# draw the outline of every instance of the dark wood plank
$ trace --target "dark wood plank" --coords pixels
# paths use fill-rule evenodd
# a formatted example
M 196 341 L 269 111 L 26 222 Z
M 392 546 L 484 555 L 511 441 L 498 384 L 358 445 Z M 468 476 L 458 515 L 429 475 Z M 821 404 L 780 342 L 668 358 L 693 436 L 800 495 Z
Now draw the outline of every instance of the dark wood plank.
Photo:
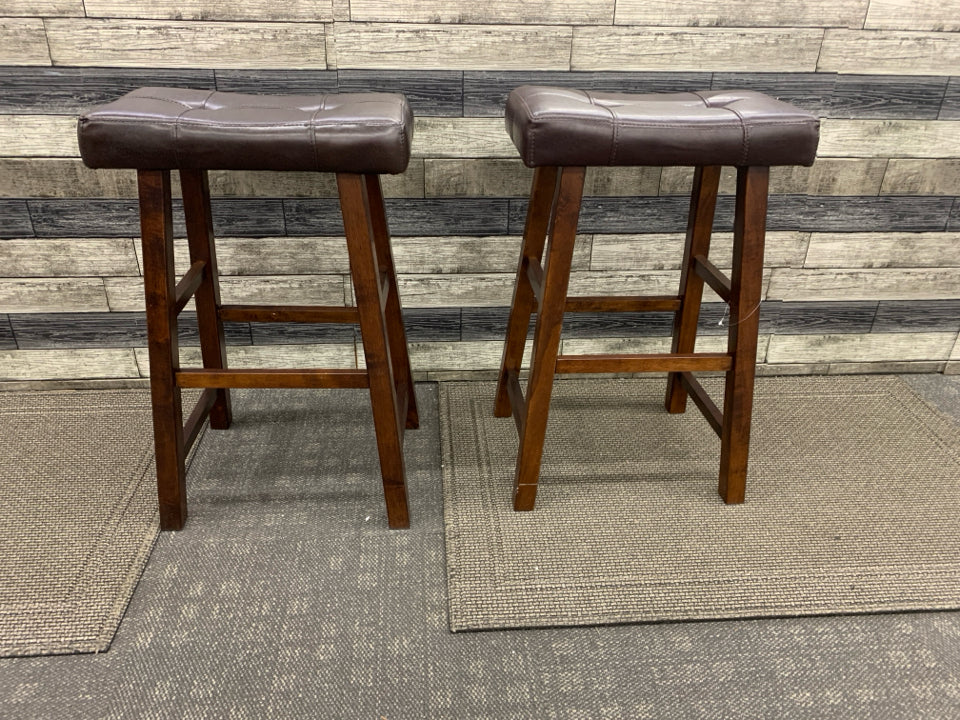
M 571 72 L 549 71 L 466 71 L 463 80 L 463 114 L 467 117 L 491 117 L 503 115 L 507 96 L 512 89 L 524 84 L 547 85 L 612 92 L 676 92 L 702 90 L 710 87 L 711 74 L 707 72 Z
M 787 195 L 770 197 L 767 226 L 769 230 L 791 230 L 821 232 L 872 232 L 901 231 L 910 232 L 941 231 L 946 229 L 953 198 L 945 197 L 836 197 Z
M 25 200 L 13 199 L 0 199 L 0 238 L 20 238 L 33 237 L 35 233 L 28 205 Z
M 10 319 L 10 315 L 4 314 L 0 314 L 0 349 L 5 350 L 10 350 L 17 349 L 17 344 Z
M 582 201 L 579 229 L 583 233 L 601 233 L 678 232 L 684 230 L 688 198 L 675 196 L 663 197 L 644 196 L 640 197 L 587 197 Z M 509 234 L 519 234 L 522 230 L 528 201 L 520 199 L 510 199 Z
M 437 116 L 458 117 L 463 114 L 463 73 L 459 71 L 425 70 L 421 71 L 393 70 L 360 70 L 342 69 L 337 72 L 339 92 L 391 92 L 404 94 L 416 116 Z
M 77 113 L 112 100 L 139 87 L 152 86 L 214 89 L 214 74 L 212 70 L 190 69 L 122 68 L 89 68 L 2 66 L 0 70 L 0 111 L 39 114 Z
M 784 101 L 789 102 L 821 116 L 829 107 L 835 90 L 836 73 L 774 73 L 752 72 L 722 72 L 713 74 L 711 89 L 716 90 L 740 89 L 761 92 Z
M 954 199 L 954 203 L 947 226 L 947 229 L 951 231 L 956 231 L 960 230 L 960 196 Z
M 407 342 L 444 342 L 457 341 L 461 339 L 461 308 L 451 308 L 404 308 L 403 313 L 403 320 L 406 330 Z M 504 337 L 502 332 L 499 337 Z
M 294 323 L 253 323 L 251 326 L 253 345 L 299 344 L 326 344 L 349 343 L 354 342 L 358 337 L 356 325 L 350 324 L 316 324 Z
M 877 302 L 781 302 L 771 301 L 763 303 L 761 310 L 761 332 L 788 335 L 862 333 L 870 332 L 877 309 Z
M 338 86 L 336 70 L 263 70 L 241 69 L 218 69 L 214 71 L 216 88 L 221 91 L 257 94 L 302 94 L 335 93 Z
M 943 300 L 901 301 L 880 301 L 872 327 L 872 332 L 885 333 L 948 332 L 960 332 L 960 299 Z
M 835 92 L 823 114 L 827 117 L 840 118 L 914 119 L 937 119 L 947 84 L 946 77 L 913 76 L 847 75 L 838 74 Z
M 960 77 L 950 77 L 944 95 L 940 112 L 938 119 L 943 120 L 956 120 L 960 119 Z
M 177 385 L 182 388 L 336 388 L 363 388 L 368 387 L 367 371 L 348 369 L 239 369 L 223 370 L 185 369 L 177 372 Z

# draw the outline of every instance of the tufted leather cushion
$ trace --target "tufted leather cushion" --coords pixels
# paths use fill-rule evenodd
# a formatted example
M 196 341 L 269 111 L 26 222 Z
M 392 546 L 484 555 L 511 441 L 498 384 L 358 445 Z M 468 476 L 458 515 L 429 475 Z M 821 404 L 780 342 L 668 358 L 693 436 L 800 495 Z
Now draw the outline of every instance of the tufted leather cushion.
M 585 91 L 541 86 L 522 86 L 509 93 L 506 109 L 506 127 L 527 166 L 657 166 L 730 165 L 735 166 L 812 165 L 820 136 L 817 116 L 754 91 L 710 91 L 670 94 L 629 94 Z
M 413 127 L 412 111 L 403 95 L 381 93 L 266 96 L 177 88 L 141 88 L 81 116 L 78 127 L 79 146 L 84 162 L 93 168 L 299 170 L 360 173 L 403 173 L 408 164 Z

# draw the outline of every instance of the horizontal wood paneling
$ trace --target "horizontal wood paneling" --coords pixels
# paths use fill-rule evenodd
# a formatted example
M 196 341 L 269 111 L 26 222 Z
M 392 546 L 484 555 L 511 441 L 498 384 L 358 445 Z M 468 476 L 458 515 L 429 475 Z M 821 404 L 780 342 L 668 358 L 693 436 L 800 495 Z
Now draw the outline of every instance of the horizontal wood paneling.
M 49 65 L 51 61 L 44 29 L 44 25 L 42 19 L 24 18 L 24 19 L 0 17 L 0 64 L 11 65 Z
M 614 0 L 500 0 L 494 3 L 478 3 L 471 0 L 418 0 L 414 2 L 398 2 L 394 0 L 350 0 L 350 18 L 356 22 L 451 23 L 556 24 L 612 24 L 614 15 Z
M 929 331 L 960 332 L 960 300 L 918 302 L 886 301 L 880 302 L 872 329 L 873 332 L 898 332 L 909 333 Z
M 595 338 L 591 339 L 571 338 L 562 338 L 560 354 L 628 354 L 669 353 L 671 348 L 670 337 L 639 337 L 637 338 Z M 696 347 L 697 352 L 727 352 L 727 339 L 725 335 L 699 337 Z M 768 336 L 761 336 L 758 343 L 757 360 L 762 363 L 766 355 Z
M 679 287 L 679 270 L 675 271 L 641 271 L 577 272 L 571 273 L 568 296 L 589 295 L 676 295 Z M 715 302 L 719 300 L 707 285 L 704 296 L 704 302 Z M 765 270 L 761 298 L 765 297 L 771 270 Z
M 960 159 L 891 159 L 888 164 L 881 189 L 881 194 L 898 195 L 955 195 L 960 187 Z
M 31 115 L 0 115 L 0 156 L 28 157 L 33 156 L 60 157 L 79 157 L 79 151 L 77 143 L 77 118 L 73 116 Z
M 517 151 L 510 138 L 505 131 L 503 121 L 499 119 L 489 118 L 427 118 L 416 118 L 412 149 L 412 155 L 419 157 L 471 157 L 475 158 L 494 157 L 516 157 Z
M 960 338 L 959 336 L 950 355 L 949 361 L 943 370 L 944 374 L 952 375 L 956 375 L 960 374 Z
M 9 319 L 9 315 L 0 315 L 0 349 L 7 350 L 16 349 L 17 346 Z
M 405 95 L 416 117 L 439 116 L 462 116 L 462 72 L 446 70 L 433 71 L 413 70 L 364 70 L 342 69 L 338 71 L 338 88 L 340 92 L 399 92 Z
M 404 307 L 409 308 L 442 307 L 458 307 L 469 304 L 475 306 L 501 306 L 508 305 L 512 296 L 515 273 L 463 273 L 456 275 L 410 274 L 400 273 L 398 278 L 399 292 Z
M 960 35 L 948 33 L 826 29 L 816 70 L 844 73 L 906 75 L 960 75 Z
M 767 357 L 767 363 L 852 362 L 946 360 L 955 341 L 954 333 L 931 333 L 889 334 L 876 333 L 871 334 L 771 336 Z
M 410 343 L 409 349 L 411 365 L 414 372 L 449 370 L 479 370 L 483 369 L 496 370 L 500 366 L 503 350 L 503 341 L 463 341 L 452 343 L 437 342 Z M 521 364 L 524 368 L 529 367 L 531 348 L 529 344 L 525 350 Z
M 0 277 L 65 277 L 127 275 L 137 275 L 139 271 L 133 240 L 120 238 L 62 240 L 32 238 L 28 239 L 13 239 L 0 242 Z
M 0 158 L 0 197 L 65 198 L 135 198 L 137 194 L 135 170 L 94 170 L 85 167 L 80 159 L 42 158 Z
M 901 0 L 871 0 L 864 27 L 870 29 L 892 29 L 938 31 L 960 31 L 960 5 L 949 0 L 911 0 L 906 4 Z
M 281 3 L 270 0 L 245 0 L 230 2 L 219 0 L 84 0 L 87 17 L 120 18 L 136 18 L 166 20 L 189 20 L 222 21 L 239 20 L 261 22 L 295 21 L 318 22 L 328 22 L 333 20 L 332 0 L 285 0 Z
M 952 76 L 949 80 L 944 96 L 939 118 L 943 120 L 960 120 L 960 78 Z
M 871 332 L 877 311 L 878 302 L 765 302 L 761 308 L 761 331 L 782 335 L 864 333 Z
M 818 158 L 812 167 L 792 166 L 781 166 L 770 168 L 770 193 L 775 194 L 846 195 L 878 195 L 884 179 L 887 161 L 882 159 Z M 685 167 L 665 167 L 662 172 L 659 195 L 689 194 L 692 186 L 693 168 Z M 720 190 L 721 194 L 734 194 L 736 190 L 736 168 L 726 167 L 721 172 Z
M 796 3 L 784 3 L 776 0 L 674 0 L 669 3 L 651 2 L 647 0 L 617 0 L 615 22 L 619 25 L 693 26 L 776 27 L 806 26 L 811 27 L 862 27 L 869 0 L 808 0 Z
M 580 27 L 574 30 L 571 70 L 623 70 L 634 71 L 657 70 L 692 70 L 737 71 L 760 67 L 771 71 L 796 72 L 812 71 L 816 69 L 823 34 L 823 30 L 791 29 L 786 30 L 772 29 L 665 28 L 660 29 L 607 28 Z
M 291 23 L 276 24 L 141 21 L 119 20 L 46 20 L 46 27 L 51 56 L 56 65 L 189 68 L 326 68 L 324 24 Z
M 908 157 L 939 158 L 955 157 L 960 151 L 960 121 L 855 120 L 829 119 L 822 120 L 820 144 L 818 154 L 823 157 L 878 157 L 885 158 Z
M 138 369 L 133 350 L 125 349 L 75 349 L 59 350 L 20 350 L 0 352 L 0 381 L 8 381 L 46 379 L 97 379 L 138 377 Z
M 812 300 L 912 300 L 947 299 L 960 297 L 960 268 L 930 268 L 926 269 L 874 269 L 854 270 L 834 269 L 814 270 L 774 269 L 769 290 L 768 299 L 797 301 Z
M 69 278 L 26 278 L 0 279 L 0 313 L 82 312 L 105 311 L 109 309 L 103 281 L 99 278 L 71 277 Z
M 835 234 L 815 233 L 811 235 L 808 253 L 804 265 L 810 268 L 863 268 L 960 267 L 960 233 L 954 232 L 936 233 L 855 233 Z
M 320 343 L 316 344 L 294 345 L 227 346 L 227 365 L 233 369 L 252 368 L 312 368 L 345 369 L 356 368 L 356 346 L 352 343 Z M 180 347 L 180 363 L 182 368 L 194 368 L 203 367 L 199 347 Z M 137 348 L 131 351 L 135 354 L 141 377 L 149 377 L 149 363 L 147 349 Z
M 29 16 L 44 17 L 61 16 L 84 17 L 84 0 L 31 0 L 27 3 L 23 0 L 0 0 L 0 17 L 17 16 Z
M 372 69 L 436 69 L 459 70 L 494 69 L 569 69 L 572 30 L 568 27 L 505 25 L 450 25 L 363 23 L 334 25 L 337 68 Z
M 30 237 L 34 235 L 34 229 L 26 200 L 0 199 L 0 238 Z

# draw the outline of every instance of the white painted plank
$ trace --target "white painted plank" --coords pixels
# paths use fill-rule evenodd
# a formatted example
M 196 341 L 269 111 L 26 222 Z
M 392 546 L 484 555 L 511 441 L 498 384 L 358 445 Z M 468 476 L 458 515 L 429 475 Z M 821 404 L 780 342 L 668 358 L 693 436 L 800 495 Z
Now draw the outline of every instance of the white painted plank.
M 51 59 L 45 34 L 43 20 L 36 18 L 16 18 L 0 17 L 0 64 L 7 65 L 51 65 Z
M 98 278 L 32 278 L 0 279 L 0 313 L 86 312 L 105 311 L 109 309 L 103 281 Z
M 71 17 L 84 17 L 84 5 L 83 0 L 32 0 L 28 2 L 24 0 L 0 0 L 0 17 L 15 17 L 19 16 L 40 17 L 52 17 L 56 16 Z
M 771 338 L 767 356 L 767 363 L 787 363 L 828 362 L 832 363 L 946 360 L 955 340 L 955 333 L 871 333 L 865 334 L 809 335 L 775 335 Z
M 926 33 L 920 32 L 826 29 L 823 44 L 817 65 L 817 71 L 864 74 L 929 75 L 947 76 L 960 74 L 960 35 L 952 33 Z
M 0 115 L 0 156 L 9 157 L 79 157 L 79 151 L 77 139 L 77 118 L 73 116 L 35 115 Z
M 960 267 L 960 232 L 892 233 L 812 233 L 804 268 L 871 268 Z
M 818 152 L 819 156 L 899 158 L 960 158 L 960 121 L 888 120 L 854 120 L 826 118 L 821 121 L 821 132 Z
M 889 29 L 957 32 L 960 28 L 960 2 L 955 0 L 888 0 L 871 0 L 864 27 L 868 29 Z
M 325 26 L 321 24 L 293 23 L 244 23 L 174 22 L 143 20 L 53 20 L 46 20 L 47 35 L 54 64 L 80 66 L 191 68 L 326 69 Z
M 572 297 L 580 295 L 600 296 L 607 295 L 676 295 L 679 287 L 679 270 L 669 271 L 571 272 L 568 295 Z M 704 302 L 717 302 L 721 300 L 708 285 L 704 287 Z M 761 292 L 761 300 L 766 298 L 771 272 L 768 268 L 763 274 L 763 284 Z
M 63 349 L 61 350 L 26 350 L 0 351 L 0 381 L 98 379 L 138 377 L 138 369 L 132 349 Z
M 87 16 L 93 18 L 134 18 L 168 20 L 239 21 L 274 22 L 283 21 L 328 22 L 333 20 L 332 0 L 285 0 L 281 2 L 268 0 L 84 0 Z
M 680 27 L 684 26 L 783 27 L 862 27 L 869 0 L 807 0 L 803 2 L 785 3 L 780 0 L 673 0 L 669 3 L 655 2 L 648 0 L 617 0 L 615 24 L 620 25 L 646 25 Z
M 138 276 L 139 270 L 133 240 L 126 238 L 107 238 L 59 239 L 32 238 L 28 239 L 8 239 L 0 241 L 0 277 L 70 277 L 124 275 Z
M 414 2 L 398 2 L 394 0 L 350 0 L 351 19 L 356 22 L 452 23 L 499 24 L 612 24 L 614 14 L 614 0 L 503 0 L 487 3 L 478 3 L 473 0 L 418 0 Z
M 301 345 L 227 346 L 227 367 L 235 369 L 266 368 L 271 369 L 292 369 L 307 368 L 330 369 L 356 369 L 356 348 L 354 343 L 318 343 Z M 202 368 L 202 360 L 199 347 L 192 347 L 179 348 L 180 364 L 182 368 Z M 141 377 L 149 377 L 149 361 L 147 348 L 136 348 L 134 351 Z
M 503 341 L 428 342 L 416 342 L 408 344 L 412 370 L 418 372 L 461 370 L 465 371 L 482 370 L 495 370 L 499 368 L 503 352 Z M 521 367 L 529 367 L 532 345 L 529 341 L 526 345 Z
M 774 269 L 767 300 L 803 301 L 909 300 L 948 299 L 960 297 L 960 268 L 929 268 L 925 269 L 879 269 L 845 270 L 841 269 L 817 270 Z
M 334 26 L 337 68 L 483 70 L 569 70 L 572 28 L 528 25 L 445 25 L 366 23 L 339 23 Z
M 751 70 L 761 68 L 766 72 L 796 72 L 813 71 L 816 67 L 823 34 L 822 30 L 799 29 L 647 28 L 605 28 L 579 27 L 574 29 L 571 70 L 647 71 L 652 70 L 687 71 L 697 70 L 728 71 Z

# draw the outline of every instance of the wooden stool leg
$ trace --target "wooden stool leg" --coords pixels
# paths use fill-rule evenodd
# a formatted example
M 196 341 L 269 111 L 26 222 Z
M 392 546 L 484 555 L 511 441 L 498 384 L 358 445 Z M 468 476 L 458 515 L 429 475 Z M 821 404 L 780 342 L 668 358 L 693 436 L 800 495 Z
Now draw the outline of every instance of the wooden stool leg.
M 380 275 L 365 178 L 358 174 L 338 173 L 337 177 L 341 206 L 367 369 L 389 526 L 393 528 L 405 528 L 409 526 L 409 519 L 402 447 L 403 427 L 399 412 L 386 320 L 383 309 Z
M 365 177 L 374 240 L 380 273 L 385 274 L 388 285 L 388 295 L 386 305 L 384 309 L 394 378 L 397 384 L 397 397 L 401 415 L 405 417 L 406 428 L 414 429 L 419 426 L 418 412 L 395 268 L 390 241 L 389 229 L 386 217 L 379 174 L 370 174 Z
M 552 386 L 557 358 L 583 187 L 585 167 L 566 167 L 561 169 L 551 231 L 542 291 L 533 344 L 533 355 L 525 402 L 524 419 L 521 424 L 514 492 L 514 510 L 532 510 L 535 503 L 545 434 L 547 426 Z
M 721 458 L 718 490 L 726 503 L 739 503 L 744 501 L 750 434 L 761 295 L 769 167 L 747 167 L 738 169 L 728 344 L 734 363 L 726 376 L 721 437 Z
M 227 369 L 226 348 L 223 323 L 219 315 L 220 293 L 212 220 L 207 172 L 202 170 L 180 170 L 180 176 L 191 263 L 204 262 L 203 278 L 194 295 L 195 299 L 203 365 L 207 369 Z M 229 390 L 221 388 L 215 390 L 215 400 L 210 412 L 210 427 L 217 429 L 228 429 L 232 420 L 232 411 Z
M 511 416 L 511 407 L 508 391 L 510 373 L 519 375 L 531 315 L 534 309 L 535 298 L 526 270 L 531 264 L 539 265 L 542 259 L 547 233 L 558 185 L 559 167 L 536 167 L 534 176 L 507 330 L 496 396 L 494 413 L 498 418 Z
M 175 375 L 179 367 L 173 243 L 172 238 L 172 207 L 169 171 L 139 170 L 138 176 L 147 324 L 160 522 L 162 530 L 177 530 L 183 528 L 187 515 L 185 484 L 185 458 L 181 398 Z
M 671 353 L 690 353 L 694 352 L 704 282 L 702 278 L 691 270 L 693 257 L 708 255 L 714 217 L 721 166 L 702 166 L 696 168 L 692 190 L 686 238 L 682 263 L 679 290 L 681 304 L 675 315 Z M 669 413 L 682 413 L 686 410 L 687 393 L 681 382 L 681 375 L 677 372 L 670 372 L 668 376 L 665 405 Z

